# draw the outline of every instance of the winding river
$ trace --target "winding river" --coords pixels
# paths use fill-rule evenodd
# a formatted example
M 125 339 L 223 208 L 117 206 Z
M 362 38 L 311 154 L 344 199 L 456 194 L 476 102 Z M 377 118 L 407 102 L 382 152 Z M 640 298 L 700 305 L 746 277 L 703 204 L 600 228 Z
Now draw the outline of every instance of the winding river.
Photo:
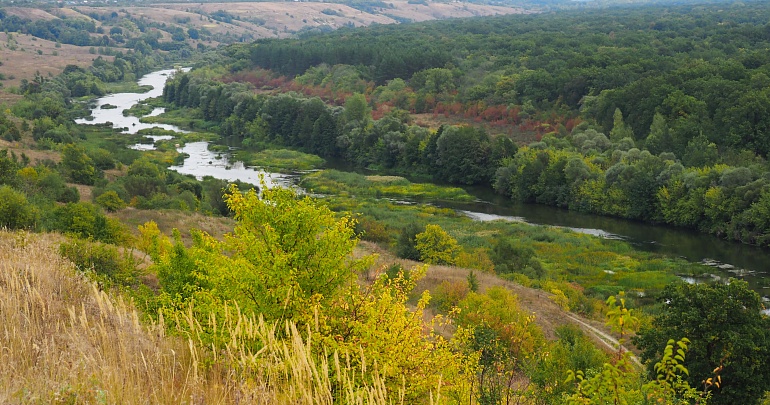
M 714 267 L 714 274 L 720 277 L 738 277 L 746 279 L 752 287 L 764 296 L 770 294 L 770 279 L 766 279 L 770 258 L 770 251 L 734 242 L 725 241 L 712 236 L 692 231 L 625 220 L 578 213 L 541 205 L 517 204 L 496 195 L 489 190 L 473 189 L 470 192 L 479 199 L 475 204 L 437 204 L 455 209 L 473 219 L 482 221 L 493 220 L 518 221 L 541 225 L 559 226 L 605 238 L 625 240 L 640 249 L 681 257 L 694 262 L 700 262 Z M 232 181 L 237 180 L 257 184 L 263 174 L 268 187 L 278 185 L 295 187 L 299 176 L 265 172 L 254 168 L 244 166 L 242 162 L 229 162 L 227 153 L 209 152 L 207 142 L 191 142 L 178 150 L 189 155 L 182 165 L 169 168 L 199 178 L 209 176 Z M 125 133 L 135 133 L 140 129 L 156 127 L 183 132 L 180 128 L 172 125 L 144 124 L 136 117 L 124 117 L 122 112 L 137 103 L 150 98 L 160 96 L 165 82 L 176 70 L 162 70 L 145 75 L 137 82 L 141 85 L 153 86 L 152 90 L 144 93 L 120 93 L 98 98 L 91 118 L 76 120 L 82 124 L 103 124 L 111 122 L 114 128 L 123 128 Z M 149 115 L 159 115 L 163 109 L 157 109 Z M 118 106 L 116 108 L 101 108 L 106 105 Z M 148 146 L 136 145 L 137 150 Z M 698 282 L 694 278 L 687 282 Z

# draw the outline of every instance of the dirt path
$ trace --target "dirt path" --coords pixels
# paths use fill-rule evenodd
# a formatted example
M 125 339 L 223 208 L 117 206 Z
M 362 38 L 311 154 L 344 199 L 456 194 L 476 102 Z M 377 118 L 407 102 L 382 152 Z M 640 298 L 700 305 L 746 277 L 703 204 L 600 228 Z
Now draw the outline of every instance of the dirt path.
M 620 346 L 620 342 L 609 334 L 593 326 L 581 319 L 576 315 L 565 311 L 565 316 L 574 323 L 581 327 L 582 330 L 590 335 L 595 341 L 599 341 L 605 345 L 608 348 L 613 351 L 617 350 L 617 347 Z M 640 367 L 643 367 L 643 365 L 636 355 L 632 354 L 630 357 L 632 362 Z M 624 347 L 624 351 L 628 351 L 628 349 Z
M 603 323 L 566 311 L 553 301 L 550 294 L 542 290 L 530 288 L 502 279 L 493 274 L 484 273 L 477 271 L 475 273 L 479 282 L 480 292 L 495 286 L 503 286 L 516 294 L 521 308 L 535 315 L 535 321 L 541 328 L 546 338 L 550 340 L 556 340 L 556 327 L 570 323 L 580 327 L 586 335 L 592 338 L 597 346 L 608 352 L 616 352 L 619 343 L 617 339 Z M 453 282 L 466 282 L 469 269 L 446 266 L 437 266 L 433 265 L 428 267 L 427 275 L 418 283 L 416 290 L 421 291 L 427 289 L 432 291 L 444 281 Z M 410 268 L 421 263 L 396 258 L 389 252 L 369 242 L 361 242 L 360 247 L 367 253 L 375 253 L 379 255 L 376 267 L 388 265 L 395 262 L 401 263 L 403 267 Z M 642 363 L 633 353 L 631 357 L 633 363 L 641 367 Z M 627 343 L 624 350 L 629 350 Z

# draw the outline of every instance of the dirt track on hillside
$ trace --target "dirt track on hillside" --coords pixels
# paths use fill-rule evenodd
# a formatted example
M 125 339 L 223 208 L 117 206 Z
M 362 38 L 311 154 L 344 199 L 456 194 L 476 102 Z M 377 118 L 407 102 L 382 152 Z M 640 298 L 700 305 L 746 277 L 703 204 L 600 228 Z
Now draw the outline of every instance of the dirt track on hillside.
M 555 330 L 559 325 L 572 324 L 581 328 L 587 336 L 592 338 L 597 346 L 608 352 L 615 352 L 619 344 L 617 337 L 612 335 L 608 327 L 601 322 L 587 318 L 564 310 L 551 299 L 552 295 L 542 290 L 526 287 L 500 278 L 493 274 L 475 271 L 481 292 L 491 287 L 500 286 L 507 288 L 517 295 L 519 303 L 522 309 L 535 315 L 535 322 L 542 330 L 546 338 L 550 340 L 556 340 Z M 446 266 L 430 265 L 425 276 L 418 284 L 415 290 L 422 291 L 426 289 L 432 290 L 444 281 L 453 282 L 465 282 L 468 275 L 469 269 Z M 372 243 L 362 241 L 359 246 L 364 252 L 379 254 L 376 268 L 381 268 L 395 262 L 401 263 L 403 267 L 409 268 L 422 263 L 395 258 L 392 254 Z M 641 362 L 633 355 L 631 360 L 641 367 Z M 627 342 L 625 349 L 629 349 Z

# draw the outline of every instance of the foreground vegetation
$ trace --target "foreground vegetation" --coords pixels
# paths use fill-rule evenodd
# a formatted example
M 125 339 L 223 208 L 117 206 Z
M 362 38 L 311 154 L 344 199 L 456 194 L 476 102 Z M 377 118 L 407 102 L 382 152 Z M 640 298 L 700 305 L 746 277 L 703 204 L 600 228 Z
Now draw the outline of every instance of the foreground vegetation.
M 472 199 L 463 189 L 421 182 L 429 178 L 456 184 L 490 184 L 514 198 L 633 218 L 701 221 L 762 244 L 765 188 L 763 149 L 754 142 L 756 157 L 709 131 L 708 116 L 655 111 L 649 137 L 633 136 L 638 121 L 607 105 L 635 82 L 598 86 L 582 95 L 583 111 L 565 96 L 539 92 L 563 79 L 594 78 L 593 63 L 617 38 L 634 45 L 637 38 L 621 28 L 604 38 L 601 16 L 585 14 L 584 29 L 596 31 L 583 67 L 537 66 L 549 59 L 511 48 L 493 56 L 509 67 L 478 63 L 490 45 L 462 33 L 483 29 L 492 41 L 511 27 L 472 21 L 443 36 L 465 59 L 419 69 L 403 79 L 386 53 L 370 68 L 328 64 L 304 68 L 293 81 L 250 66 L 246 53 L 277 52 L 287 44 L 267 42 L 210 55 L 208 66 L 168 82 L 162 98 L 133 109 L 137 115 L 164 104 L 172 110 L 151 120 L 172 122 L 200 131 L 158 143 L 151 153 L 128 150 L 138 139 L 101 126 L 77 127 L 71 120 L 85 111 L 76 97 L 103 94 L 109 81 L 128 80 L 160 60 L 143 51 L 96 62 L 89 70 L 70 66 L 61 77 L 28 82 L 19 89 L 26 98 L 2 112 L 0 126 L 5 148 L 0 154 L 0 225 L 18 232 L 0 232 L 0 311 L 6 331 L 0 341 L 11 368 L 0 370 L 0 402 L 145 402 L 430 403 L 529 404 L 759 403 L 769 386 L 770 329 L 759 296 L 742 283 L 686 285 L 677 276 L 703 273 L 706 267 L 637 250 L 622 241 L 603 240 L 561 229 L 506 222 L 475 222 L 456 210 L 412 201 L 463 203 Z M 326 157 L 378 172 L 370 176 L 327 169 L 306 175 L 303 184 L 326 196 L 317 199 L 282 189 L 234 185 L 212 178 L 196 179 L 166 169 L 181 158 L 175 144 L 207 138 L 221 132 L 223 144 L 241 145 L 240 154 L 266 166 L 293 169 L 287 162 L 300 159 L 307 169 L 320 167 Z M 412 113 L 441 110 L 479 122 L 433 128 L 417 125 Z M 496 120 L 543 138 L 535 144 L 517 145 L 501 130 L 491 137 L 484 126 Z M 524 17 L 517 26 L 541 49 L 536 17 Z M 662 105 L 694 102 L 671 88 Z M 755 81 L 762 66 L 741 58 L 743 68 Z M 685 16 L 674 13 L 672 28 L 653 29 L 677 34 Z M 343 37 L 332 49 L 355 48 L 357 37 Z M 173 231 L 171 222 L 197 221 L 204 225 Z M 680 47 L 654 32 L 640 31 L 667 46 Z M 694 10 L 697 21 L 711 22 L 707 8 Z M 662 66 L 673 82 L 690 76 Z M 624 348 L 630 338 L 640 351 L 640 360 Z M 669 61 L 686 62 L 698 52 L 683 52 Z M 437 53 L 426 53 L 425 64 L 442 58 L 439 40 Z M 631 21 L 645 21 L 653 11 L 641 9 Z M 602 117 L 604 106 L 612 110 L 611 129 Z M 603 334 L 600 319 L 605 319 L 614 336 Z M 728 15 L 752 23 L 740 9 Z M 688 138 L 689 124 L 703 132 Z M 508 104 L 503 108 L 482 108 L 495 102 Z M 703 137 L 716 142 L 701 149 Z

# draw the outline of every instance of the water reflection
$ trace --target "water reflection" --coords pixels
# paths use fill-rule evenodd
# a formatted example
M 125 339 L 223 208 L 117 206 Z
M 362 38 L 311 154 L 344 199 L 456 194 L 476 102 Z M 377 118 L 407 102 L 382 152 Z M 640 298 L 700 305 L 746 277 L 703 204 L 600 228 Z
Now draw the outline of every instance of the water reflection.
M 124 133 L 135 134 L 142 129 L 150 129 L 155 127 L 178 132 L 186 132 L 175 126 L 164 124 L 146 124 L 140 122 L 140 118 L 133 116 L 124 116 L 123 111 L 142 101 L 162 95 L 164 85 L 167 79 L 175 74 L 174 68 L 150 73 L 142 77 L 137 83 L 141 86 L 152 86 L 151 90 L 144 93 L 116 93 L 97 99 L 95 108 L 91 111 L 91 117 L 74 120 L 79 124 L 101 124 L 112 123 L 113 128 L 124 128 Z M 159 108 L 147 116 L 159 115 L 166 110 Z M 103 108 L 114 106 L 118 108 Z M 183 71 L 190 71 L 186 67 Z
M 205 176 L 211 176 L 215 178 L 230 181 L 240 181 L 252 184 L 259 185 L 262 176 L 267 187 L 271 188 L 277 185 L 285 187 L 295 187 L 300 175 L 289 174 L 271 173 L 258 169 L 244 166 L 242 161 L 231 162 L 228 158 L 228 154 L 208 150 L 208 142 L 192 142 L 177 150 L 180 152 L 189 155 L 181 166 L 172 166 L 168 168 L 183 174 L 191 174 L 200 180 Z

